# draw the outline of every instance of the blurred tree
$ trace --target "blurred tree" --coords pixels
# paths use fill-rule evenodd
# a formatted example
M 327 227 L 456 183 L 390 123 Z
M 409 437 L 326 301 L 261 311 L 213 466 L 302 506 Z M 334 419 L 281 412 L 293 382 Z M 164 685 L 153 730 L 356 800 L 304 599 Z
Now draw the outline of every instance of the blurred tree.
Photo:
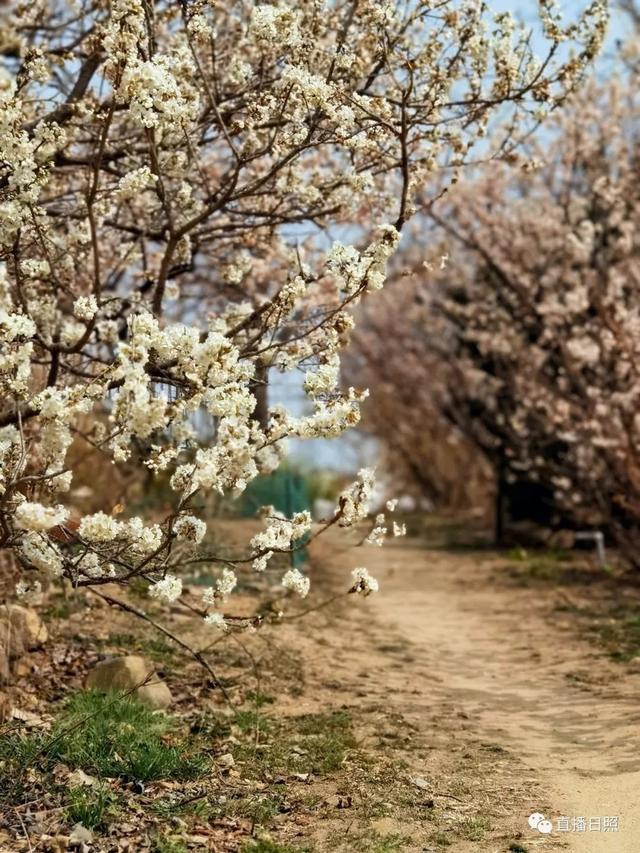
M 554 125 L 510 166 L 491 162 L 476 180 L 458 188 L 429 209 L 437 228 L 428 232 L 428 239 L 445 241 L 450 256 L 429 273 L 422 268 L 423 251 L 414 243 L 404 260 L 418 298 L 411 308 L 371 303 L 366 307 L 391 324 L 393 341 L 401 336 L 412 359 L 403 359 L 400 350 L 386 362 L 392 399 L 385 406 L 407 406 L 409 396 L 417 409 L 408 430 L 418 448 L 424 435 L 423 423 L 451 422 L 492 463 L 497 493 L 496 523 L 499 535 L 505 499 L 510 518 L 528 518 L 546 526 L 604 526 L 635 563 L 640 542 L 640 240 L 640 159 L 638 155 L 639 110 L 635 66 L 627 61 L 634 48 L 624 46 L 624 67 L 604 84 L 592 83 L 554 121 Z

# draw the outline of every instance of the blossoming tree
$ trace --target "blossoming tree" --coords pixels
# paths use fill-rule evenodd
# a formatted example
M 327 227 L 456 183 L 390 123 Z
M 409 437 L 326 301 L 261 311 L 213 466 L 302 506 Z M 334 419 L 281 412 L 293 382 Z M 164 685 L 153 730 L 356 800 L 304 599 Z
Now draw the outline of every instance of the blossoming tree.
M 275 552 L 288 552 L 312 525 L 306 512 L 289 519 L 273 514 L 239 559 L 223 559 L 203 549 L 207 522 L 194 510 L 203 492 L 239 492 L 253 478 L 278 466 L 288 437 L 335 436 L 357 422 L 363 391 L 339 388 L 339 355 L 352 327 L 351 306 L 383 285 L 386 266 L 426 176 L 445 166 L 453 180 L 496 118 L 495 153 L 507 152 L 574 87 L 601 43 L 607 20 L 603 3 L 594 0 L 578 20 L 565 24 L 550 0 L 539 2 L 546 55 L 535 57 L 529 33 L 504 12 L 493 15 L 479 2 L 312 0 L 273 3 L 140 0 L 38 0 L 17 5 L 0 20 L 5 67 L 0 83 L 0 546 L 16 554 L 29 586 L 42 573 L 65 577 L 77 588 L 148 579 L 151 595 L 173 600 L 181 593 L 180 566 L 196 554 L 221 572 L 216 586 L 205 592 L 202 612 L 215 628 L 246 624 L 219 607 L 235 586 L 238 566 L 264 572 Z M 74 518 L 67 495 L 73 481 L 70 446 L 121 465 L 135 465 L 170 479 L 174 502 L 163 520 L 103 510 Z M 259 400 L 270 370 L 299 371 L 314 411 L 302 418 Z M 341 497 L 331 524 L 350 526 L 365 516 L 373 477 L 366 470 Z M 290 569 L 281 583 L 305 596 L 309 580 Z M 215 435 L 204 440 L 193 416 L 204 411 L 212 418 Z M 365 569 L 356 569 L 352 590 L 366 592 L 376 588 Z M 331 241 L 348 233 L 359 247 Z
M 451 371 L 446 359 L 446 339 L 430 305 L 431 283 L 425 279 L 425 227 L 408 236 L 408 244 L 398 255 L 398 264 L 390 272 L 388 286 L 375 299 L 364 302 L 358 309 L 356 326 L 343 361 L 343 374 L 355 384 L 375 387 L 375 392 L 362 408 L 361 430 L 367 431 L 377 439 L 383 466 L 395 489 L 416 498 L 424 499 L 437 510 L 464 513 L 480 508 L 488 516 L 493 480 L 491 467 L 468 433 L 447 416 L 445 407 L 450 398 Z M 435 234 L 431 251 L 438 247 Z M 438 267 L 442 261 L 436 256 L 434 262 Z M 397 298 L 399 288 L 402 292 L 402 301 Z
M 434 365 L 428 373 L 439 380 L 431 385 L 420 415 L 427 418 L 427 404 L 450 421 L 491 460 L 497 477 L 503 477 L 512 499 L 526 492 L 528 515 L 580 527 L 603 526 L 636 565 L 640 532 L 640 471 L 637 448 L 640 437 L 640 382 L 637 369 L 640 261 L 637 227 L 640 216 L 637 146 L 638 99 L 635 72 L 627 68 L 604 84 L 593 83 L 558 118 L 545 139 L 531 145 L 519 170 L 493 163 L 480 179 L 458 189 L 445 205 L 435 206 L 434 214 L 448 240 L 451 257 L 443 270 L 435 270 L 430 277 L 415 264 L 413 321 L 406 329 L 407 349 L 416 351 L 416 361 Z
M 640 420 L 640 384 L 637 373 L 640 255 L 636 232 L 640 214 L 635 128 L 639 109 L 634 87 L 624 74 L 601 89 L 594 85 L 559 122 L 559 139 L 546 166 L 514 177 L 494 172 L 478 189 L 485 201 L 459 200 L 454 228 L 476 259 L 474 276 L 453 284 L 441 305 L 456 330 L 458 357 L 468 380 L 456 386 L 466 397 L 466 420 L 472 407 L 493 453 L 502 456 L 509 478 L 536 483 L 559 516 L 575 524 L 603 524 L 636 562 L 640 520 L 640 484 L 637 454 Z

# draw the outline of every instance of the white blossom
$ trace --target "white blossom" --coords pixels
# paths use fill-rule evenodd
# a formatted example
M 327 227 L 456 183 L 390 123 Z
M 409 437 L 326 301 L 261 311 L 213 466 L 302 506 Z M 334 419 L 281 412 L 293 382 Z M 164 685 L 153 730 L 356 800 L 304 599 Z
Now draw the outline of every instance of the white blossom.
M 350 526 L 363 519 L 368 513 L 375 480 L 373 470 L 364 468 L 359 471 L 357 480 L 346 490 L 341 495 L 338 503 L 341 513 L 340 526 Z
M 362 593 L 366 596 L 373 592 L 377 592 L 379 589 L 379 585 L 377 580 L 371 576 L 366 568 L 361 567 L 353 569 L 352 574 L 355 583 L 351 590 L 353 592 L 358 593 Z
M 543 9 L 544 38 L 554 51 L 562 39 L 573 42 L 552 68 L 533 61 L 528 44 L 511 39 L 513 23 L 472 2 L 426 14 L 422 4 L 364 1 L 346 18 L 338 4 L 288 2 L 167 4 L 156 11 L 146 0 L 116 0 L 83 6 L 70 2 L 19 4 L 2 18 L 16 57 L 0 75 L 0 248 L 0 416 L 0 547 L 12 548 L 20 563 L 84 585 L 151 577 L 150 596 L 173 601 L 180 593 L 180 561 L 203 559 L 206 525 L 197 508 L 241 494 L 258 477 L 275 471 L 287 453 L 287 441 L 337 437 L 358 424 L 367 391 L 341 384 L 341 355 L 352 334 L 363 297 L 373 304 L 386 279 L 405 224 L 421 204 L 433 172 L 447 190 L 496 114 L 525 139 L 538 111 L 560 104 L 582 75 L 603 39 L 605 14 L 597 0 L 571 27 Z M 299 550 L 313 528 L 308 511 L 286 518 L 273 510 L 236 563 L 263 573 L 274 555 Z M 310 406 L 298 415 L 283 405 L 262 406 L 262 389 L 272 368 L 302 379 Z M 343 528 L 360 523 L 370 511 L 374 475 L 365 469 L 339 499 L 335 519 Z M 78 531 L 56 496 L 69 490 L 69 506 L 85 483 L 92 489 L 90 513 L 80 497 Z M 599 240 L 585 224 L 563 243 L 576 259 Z M 211 607 L 235 589 L 237 576 L 227 568 L 210 590 Z M 309 580 L 292 569 L 284 585 L 306 595 Z M 621 221 L 612 252 L 634 240 L 630 224 Z M 510 344 L 485 337 L 474 344 L 491 353 Z M 580 297 L 556 300 L 570 313 L 580 304 Z M 111 513 L 112 488 L 123 494 L 121 508 Z M 633 371 L 633 352 L 615 369 Z M 495 153 L 488 138 L 481 146 L 489 162 Z M 343 241 L 324 252 L 337 232 Z M 610 187 L 593 188 L 605 200 Z M 597 340 L 603 355 L 613 344 Z M 599 434 L 590 446 L 612 438 Z
M 23 530 L 34 531 L 45 531 L 57 526 L 64 524 L 68 517 L 68 511 L 61 504 L 54 507 L 48 507 L 36 502 L 24 501 L 18 505 L 15 511 L 14 517 L 16 525 Z
M 206 523 L 194 516 L 190 515 L 182 515 L 176 521 L 174 525 L 174 531 L 178 539 L 188 541 L 198 545 L 203 539 L 206 532 Z
M 273 551 L 268 551 L 259 557 L 258 557 L 253 561 L 252 566 L 255 572 L 261 573 L 265 571 L 270 560 L 273 555 Z
M 36 568 L 48 573 L 55 577 L 60 576 L 63 570 L 63 560 L 60 552 L 56 545 L 45 536 L 34 532 L 28 534 L 22 538 L 20 545 L 20 551 L 22 556 L 28 563 Z
M 91 321 L 98 311 L 98 303 L 93 295 L 86 296 L 81 296 L 76 299 L 74 303 L 73 310 L 74 316 L 80 320 L 87 322 Z
M 168 573 L 164 578 L 151 585 L 148 590 L 150 596 L 156 598 L 163 599 L 170 602 L 176 601 L 180 596 L 182 592 L 182 579 Z
M 285 573 L 282 579 L 282 586 L 297 593 L 302 598 L 306 597 L 309 591 L 310 585 L 309 578 L 304 575 L 296 568 L 292 568 Z
M 220 631 L 228 631 L 228 625 L 223 615 L 218 612 L 213 612 L 208 614 L 204 618 L 204 622 L 209 626 Z
M 119 180 L 117 188 L 117 195 L 120 200 L 133 199 L 141 192 L 150 186 L 156 179 L 148 166 L 143 166 L 129 172 Z
M 384 543 L 384 539 L 386 535 L 387 531 L 387 527 L 376 525 L 371 531 L 365 539 L 365 543 L 375 545 L 381 547 Z
M 78 530 L 80 537 L 91 542 L 110 542 L 120 536 L 123 530 L 123 524 L 104 512 L 101 511 L 92 515 L 87 515 L 82 518 Z

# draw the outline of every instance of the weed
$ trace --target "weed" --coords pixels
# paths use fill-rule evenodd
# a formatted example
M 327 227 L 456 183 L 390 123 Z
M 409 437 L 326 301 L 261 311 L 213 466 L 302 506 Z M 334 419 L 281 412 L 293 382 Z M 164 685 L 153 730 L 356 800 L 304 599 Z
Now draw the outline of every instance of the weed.
M 225 796 L 207 796 L 181 803 L 170 799 L 160 800 L 153 804 L 153 810 L 163 822 L 177 816 L 184 818 L 191 816 L 206 824 L 223 819 L 241 819 L 248 820 L 253 828 L 267 829 L 271 827 L 276 815 L 288 812 L 299 806 L 308 809 L 317 804 L 319 797 L 313 803 L 311 797 L 305 802 L 304 798 L 291 799 L 291 792 L 284 786 L 280 784 L 259 792 L 251 792 L 238 789 Z
M 71 824 L 81 823 L 85 827 L 89 829 L 99 828 L 106 824 L 117 812 L 117 796 L 111 789 L 105 786 L 96 787 L 77 787 L 69 789 L 67 797 L 67 816 Z
M 46 740 L 41 734 L 27 735 L 20 731 L 11 731 L 0 736 L 0 801 L 19 801 L 22 797 L 24 789 L 23 784 L 26 770 L 35 763 L 46 745 Z
M 234 759 L 261 778 L 270 775 L 280 775 L 285 776 L 297 773 L 312 772 L 317 775 L 325 775 L 339 769 L 343 765 L 349 750 L 356 746 L 349 715 L 344 712 L 300 716 L 273 720 L 255 711 L 246 711 L 234 723 L 242 734 L 251 736 L 240 740 L 233 748 Z
M 63 598 L 58 599 L 60 600 L 54 600 L 44 609 L 43 614 L 44 618 L 48 620 L 59 620 L 68 619 L 72 611 L 71 603 Z
M 171 736 L 171 722 L 166 716 L 154 713 L 132 697 L 122 697 L 90 691 L 75 695 L 53 728 L 49 756 L 102 777 L 122 777 L 143 781 L 162 778 L 185 779 L 198 777 L 205 770 L 206 762 L 201 754 L 194 753 L 193 745 L 175 738 L 172 744 L 166 742 Z
M 179 738 L 174 732 L 170 719 L 163 715 L 154 713 L 132 697 L 121 697 L 116 694 L 106 695 L 93 691 L 76 694 L 60 714 L 49 736 L 15 733 L 0 739 L 0 793 L 16 795 L 26 770 L 35 765 L 44 771 L 58 761 L 102 777 L 122 777 L 138 781 L 147 781 L 160 778 L 189 779 L 201 776 L 209 763 L 194 742 Z
M 364 834 L 354 841 L 354 851 L 356 850 L 360 853 L 395 853 L 404 849 L 411 841 L 411 837 L 402 834 L 396 833 L 382 835 L 375 832 Z
M 188 853 L 188 848 L 186 844 L 182 839 L 163 836 L 163 837 L 158 836 L 153 843 L 153 853 Z
M 565 579 L 568 564 L 573 559 L 571 555 L 564 551 L 551 549 L 537 549 L 529 552 L 523 549 L 516 549 L 509 554 L 510 559 L 519 565 L 514 574 L 521 582 L 534 581 L 542 581 L 560 583 Z
M 276 775 L 285 776 L 297 773 L 312 772 L 318 775 L 325 775 L 340 769 L 349 753 L 356 745 L 350 716 L 343 711 L 274 719 L 255 709 L 239 710 L 234 719 L 213 715 L 208 715 L 200 719 L 192 731 L 202 732 L 209 737 L 223 738 L 233 733 L 236 742 L 231 745 L 231 751 L 236 762 L 244 766 L 244 772 L 259 778 L 264 778 Z M 262 700 L 265 705 L 270 700 Z
M 600 641 L 608 650 L 610 656 L 614 661 L 627 662 L 640 654 L 640 613 L 637 605 L 622 604 L 613 606 L 607 614 L 607 618 L 597 621 L 593 629 Z
M 249 691 L 246 695 L 247 702 L 252 704 L 256 708 L 258 709 L 266 705 L 272 704 L 276 701 L 274 697 L 266 693 Z
M 461 836 L 471 841 L 479 841 L 483 839 L 487 831 L 491 830 L 491 824 L 488 817 L 480 815 L 472 818 L 467 818 L 459 825 L 458 830 Z
M 248 841 L 242 848 L 242 853 L 305 853 L 299 848 L 295 849 L 289 846 L 285 846 L 272 841 L 266 838 Z

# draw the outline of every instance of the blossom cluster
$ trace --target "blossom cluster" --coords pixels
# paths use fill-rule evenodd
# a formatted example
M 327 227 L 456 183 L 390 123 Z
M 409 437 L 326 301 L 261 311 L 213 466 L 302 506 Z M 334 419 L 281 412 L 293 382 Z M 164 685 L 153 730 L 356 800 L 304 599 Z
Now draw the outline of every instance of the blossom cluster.
M 207 529 L 199 508 L 212 495 L 239 495 L 254 478 L 279 466 L 289 438 L 335 437 L 358 423 L 366 391 L 340 385 L 341 355 L 352 334 L 354 309 L 381 287 L 427 176 L 439 171 L 454 183 L 494 113 L 510 116 L 508 137 L 496 141 L 496 151 L 508 151 L 546 109 L 567 97 L 598 50 L 607 20 L 603 3 L 596 0 L 571 25 L 562 25 L 544 3 L 547 61 L 535 61 L 526 31 L 479 3 L 362 2 L 348 11 L 338 3 L 319 11 L 317 0 L 212 4 L 119 0 L 82 7 L 64 0 L 52 5 L 20 4 L 2 19 L 3 40 L 17 46 L 0 78 L 0 547 L 12 549 L 26 571 L 50 572 L 80 586 L 146 578 L 152 597 L 173 602 L 181 593 L 180 567 L 206 551 Z M 98 470 L 105 460 L 116 479 L 134 468 L 150 481 L 168 483 L 167 512 L 135 515 L 131 506 L 99 499 L 87 468 Z M 243 561 L 263 572 L 275 553 L 290 551 L 311 532 L 306 513 L 286 520 L 271 512 L 265 530 L 253 539 Z M 301 376 L 311 409 L 300 416 L 269 402 L 267 389 L 272 369 Z M 359 523 L 367 513 L 373 477 L 365 470 L 339 500 L 335 520 L 344 527 Z M 223 573 L 205 604 L 213 609 L 233 590 L 236 581 Z M 308 579 L 292 570 L 281 582 L 304 596 Z M 91 513 L 83 512 L 75 496 L 83 487 L 92 493 Z M 215 627 L 226 629 L 230 621 L 216 609 L 205 617 Z M 312 236 L 299 240 L 300 226 L 312 226 Z

